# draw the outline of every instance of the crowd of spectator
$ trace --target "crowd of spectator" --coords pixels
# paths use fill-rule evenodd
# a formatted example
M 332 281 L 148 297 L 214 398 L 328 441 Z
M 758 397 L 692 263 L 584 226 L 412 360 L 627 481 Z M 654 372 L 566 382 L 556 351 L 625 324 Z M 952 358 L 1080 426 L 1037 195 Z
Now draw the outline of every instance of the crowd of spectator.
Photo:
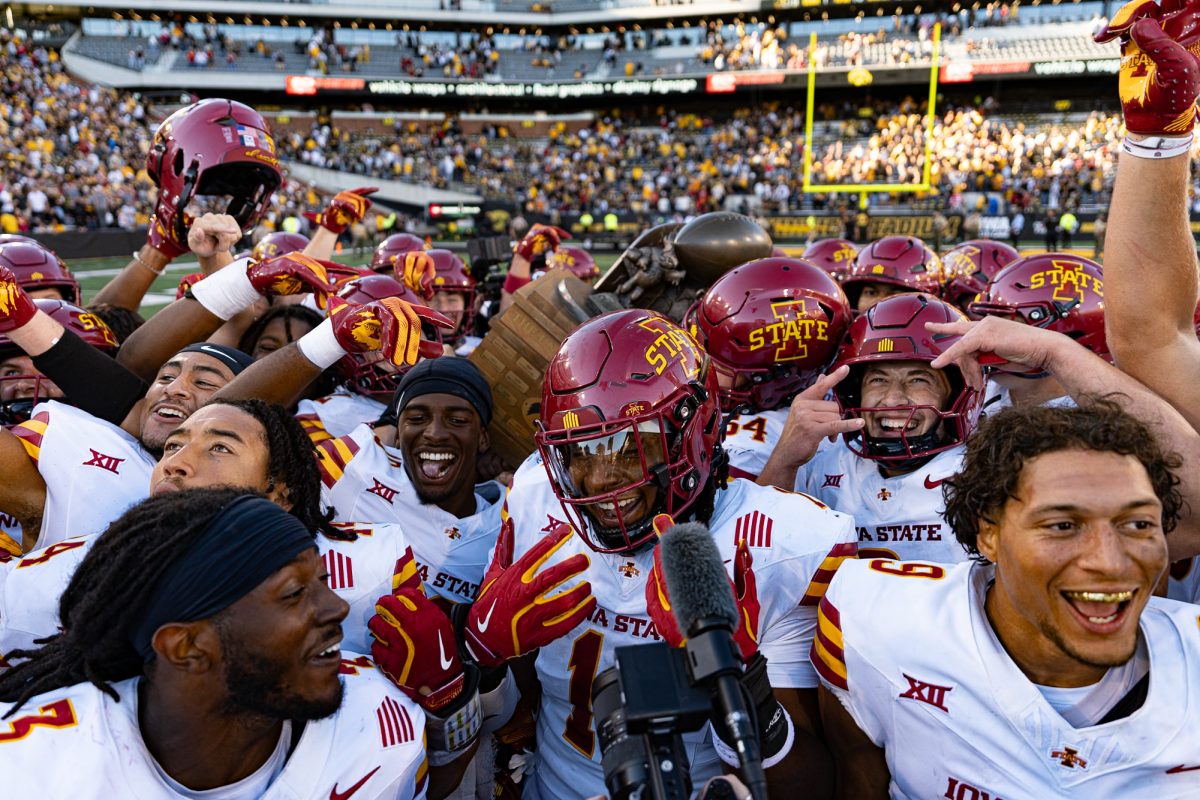
M 5 141 L 5 156 L 0 162 L 0 233 L 49 232 L 76 229 L 118 228 L 134 230 L 147 224 L 157 192 L 144 168 L 154 131 L 146 106 L 138 95 L 74 81 L 64 69 L 57 51 L 29 42 L 21 35 L 0 29 L 0 140 Z M 281 218 L 291 209 L 319 211 L 328 199 L 293 181 L 277 194 L 270 217 Z
M 794 212 L 836 200 L 803 193 L 804 116 L 798 108 L 759 108 L 716 119 L 667 112 L 655 120 L 634 120 L 618 115 L 603 116 L 578 131 L 556 128 L 547 139 L 520 139 L 501 127 L 465 135 L 452 117 L 433 135 L 400 121 L 390 130 L 352 136 L 327 125 L 279 137 L 286 156 L 317 166 L 453 189 L 474 190 L 488 197 L 521 201 L 526 213 L 600 212 L 623 209 L 648 215 L 698 212 L 743 206 L 767 213 Z M 990 99 L 979 106 L 946 110 L 935 120 L 930 173 L 937 204 L 962 205 L 964 195 L 1001 198 L 1006 208 L 1038 206 L 1065 208 L 1107 202 L 1121 129 L 1119 116 L 1098 111 L 1072 121 L 1014 121 L 1001 114 Z M 898 105 L 821 106 L 812 175 L 813 184 L 922 183 L 926 158 L 926 120 L 923 106 L 909 98 Z M 871 199 L 878 204 L 924 203 L 930 195 L 882 194 Z

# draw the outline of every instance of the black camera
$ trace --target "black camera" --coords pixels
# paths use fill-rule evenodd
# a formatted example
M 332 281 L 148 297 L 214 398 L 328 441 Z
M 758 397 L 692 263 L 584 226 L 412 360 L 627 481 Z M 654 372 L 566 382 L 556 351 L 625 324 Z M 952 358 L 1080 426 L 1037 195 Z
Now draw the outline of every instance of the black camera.
M 685 800 L 691 795 L 692 785 L 689 766 L 681 734 L 700 730 L 710 718 L 712 711 L 710 692 L 706 688 L 693 686 L 685 651 L 660 642 L 615 648 L 616 665 L 599 674 L 593 682 L 592 698 L 606 787 L 612 800 L 651 798 L 658 800 Z
M 510 240 L 505 236 L 492 236 L 473 239 L 467 242 L 467 252 L 469 257 L 471 273 L 476 282 L 478 312 L 475 318 L 475 335 L 482 337 L 486 334 L 490 326 L 490 319 L 497 313 L 509 262 L 512 256 Z

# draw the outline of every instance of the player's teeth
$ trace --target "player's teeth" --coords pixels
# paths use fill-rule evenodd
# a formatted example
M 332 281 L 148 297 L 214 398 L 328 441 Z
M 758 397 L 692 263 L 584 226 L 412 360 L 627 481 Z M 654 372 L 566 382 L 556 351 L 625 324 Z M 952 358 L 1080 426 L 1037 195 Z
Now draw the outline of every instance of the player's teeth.
M 420 453 L 419 457 L 424 460 L 435 461 L 448 461 L 453 459 L 455 455 L 448 453 Z
M 1129 601 L 1133 596 L 1133 591 L 1111 592 L 1110 593 L 1102 592 L 1075 591 L 1066 593 L 1069 598 L 1085 602 L 1110 603 L 1119 603 Z
M 1119 612 L 1106 617 L 1099 617 L 1089 616 L 1088 619 L 1095 624 L 1105 624 L 1113 621 L 1119 616 Z

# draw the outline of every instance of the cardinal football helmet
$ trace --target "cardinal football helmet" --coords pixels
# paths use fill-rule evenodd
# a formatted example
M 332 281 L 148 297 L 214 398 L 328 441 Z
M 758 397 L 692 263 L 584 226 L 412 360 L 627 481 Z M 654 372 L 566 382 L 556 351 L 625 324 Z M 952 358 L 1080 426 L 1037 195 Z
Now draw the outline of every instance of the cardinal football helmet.
M 310 242 L 309 238 L 303 234 L 278 231 L 266 235 L 254 246 L 251 252 L 251 256 L 259 261 L 290 253 L 304 250 Z
M 408 367 L 396 367 L 378 351 L 362 353 L 350 353 L 335 362 L 334 368 L 354 392 L 385 402 L 389 400 Z M 360 277 L 347 281 L 339 291 L 338 296 L 353 303 L 364 304 L 394 296 L 414 305 L 425 305 L 425 300 L 389 275 L 368 273 Z M 438 328 L 425 322 L 422 326 L 423 338 L 428 341 L 442 341 Z
M 970 313 L 982 316 L 999 316 L 1064 333 L 1106 360 L 1112 360 L 1105 337 L 1102 267 L 1092 260 L 1066 253 L 1048 253 L 1022 258 L 1010 264 L 995 276 L 983 294 L 968 306 Z
M 942 255 L 944 281 L 941 297 L 964 311 L 973 300 L 987 289 L 989 283 L 1004 267 L 1020 258 L 1019 252 L 1008 244 L 993 240 L 982 239 L 965 241 Z
M 850 365 L 851 373 L 834 388 L 836 397 L 845 418 L 860 417 L 866 412 L 907 410 L 909 417 L 897 438 L 871 437 L 865 429 L 844 435 L 847 444 L 858 456 L 879 461 L 892 468 L 903 469 L 918 465 L 927 457 L 963 443 L 977 424 L 982 406 L 982 395 L 968 386 L 957 365 L 943 368 L 952 389 L 943 409 L 915 405 L 883 407 L 863 407 L 862 390 L 865 368 L 871 364 L 890 361 L 932 361 L 954 343 L 959 337 L 933 334 L 925 329 L 926 322 L 946 323 L 965 320 L 963 313 L 948 303 L 925 293 L 906 293 L 886 298 L 856 318 L 841 349 L 836 366 Z M 925 434 L 908 436 L 907 425 L 917 412 L 926 409 L 935 411 L 941 422 Z
M 274 142 L 267 123 L 257 111 L 240 102 L 211 98 L 181 108 L 164 120 L 155 134 L 147 159 L 147 172 L 159 191 L 156 214 L 166 233 L 178 244 L 185 245 L 192 220 L 184 211 L 196 196 L 227 196 L 231 198 L 226 213 L 233 216 L 243 231 L 249 231 L 265 212 L 272 195 L 282 181 Z
M 801 259 L 772 257 L 753 261 L 738 267 L 719 278 L 704 295 L 695 316 L 696 336 L 708 353 L 720 378 L 722 407 L 725 412 L 752 413 L 779 408 L 814 381 L 833 362 L 850 321 L 850 310 L 845 295 L 836 282 L 818 267 Z
M 662 512 L 681 520 L 715 480 L 723 480 L 725 458 L 720 443 L 722 429 L 717 382 L 708 357 L 689 334 L 666 317 L 650 310 L 632 309 L 609 312 L 584 323 L 565 339 L 547 368 L 535 438 L 555 492 L 568 518 L 591 548 L 602 553 L 633 553 L 654 540 L 653 517 Z
M 566 269 L 578 278 L 590 284 L 600 276 L 600 270 L 594 259 L 588 250 L 577 246 L 560 245 L 557 250 L 546 255 L 546 269 L 559 268 Z
M 437 309 L 457 323 L 453 333 L 446 334 L 458 337 L 471 332 L 475 315 L 475 304 L 476 282 L 460 257 L 451 251 L 443 249 L 432 249 L 425 252 L 433 259 L 436 272 L 433 285 L 435 297 L 440 293 L 462 295 L 464 304 L 462 312 Z
M 818 240 L 806 248 L 802 257 L 821 268 L 837 281 L 842 282 L 850 272 L 857 254 L 857 247 L 849 240 L 838 238 Z
M 62 398 L 62 393 L 52 381 L 34 368 L 30 371 L 16 364 L 1 363 L 25 354 L 6 334 L 0 333 L 0 425 L 9 427 L 28 420 L 32 409 L 39 403 L 49 399 Z M 115 357 L 118 346 L 117 338 L 108 326 L 97 316 L 71 303 L 54 299 L 34 299 L 34 304 L 66 329 L 76 334 L 88 344 Z
M 80 286 L 68 267 L 52 250 L 31 239 L 0 242 L 0 264 L 13 272 L 21 288 L 28 292 L 44 289 L 57 289 L 63 300 L 76 305 L 80 304 Z
M 425 243 L 421 238 L 409 233 L 390 234 L 374 251 L 370 267 L 374 272 L 393 273 L 397 258 L 408 252 L 416 251 L 425 249 Z
M 843 279 L 842 284 L 852 308 L 856 308 L 864 285 L 871 283 L 889 284 L 910 292 L 938 293 L 942 282 L 942 271 L 941 262 L 937 254 L 920 239 L 909 236 L 887 236 L 870 243 L 857 253 L 849 274 Z

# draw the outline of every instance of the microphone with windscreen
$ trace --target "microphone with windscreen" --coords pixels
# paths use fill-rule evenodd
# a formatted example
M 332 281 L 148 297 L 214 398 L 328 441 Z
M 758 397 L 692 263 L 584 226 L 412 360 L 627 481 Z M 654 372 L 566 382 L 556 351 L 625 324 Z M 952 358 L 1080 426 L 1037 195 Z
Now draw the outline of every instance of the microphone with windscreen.
M 740 651 L 734 639 L 739 614 L 722 558 L 710 531 L 702 524 L 693 522 L 673 525 L 660 538 L 662 568 L 674 616 L 680 631 L 687 636 L 686 653 L 693 682 L 708 688 L 712 695 L 714 709 L 731 737 L 740 761 L 740 770 L 753 798 L 768 798 L 757 726 L 742 687 L 743 666 Z

